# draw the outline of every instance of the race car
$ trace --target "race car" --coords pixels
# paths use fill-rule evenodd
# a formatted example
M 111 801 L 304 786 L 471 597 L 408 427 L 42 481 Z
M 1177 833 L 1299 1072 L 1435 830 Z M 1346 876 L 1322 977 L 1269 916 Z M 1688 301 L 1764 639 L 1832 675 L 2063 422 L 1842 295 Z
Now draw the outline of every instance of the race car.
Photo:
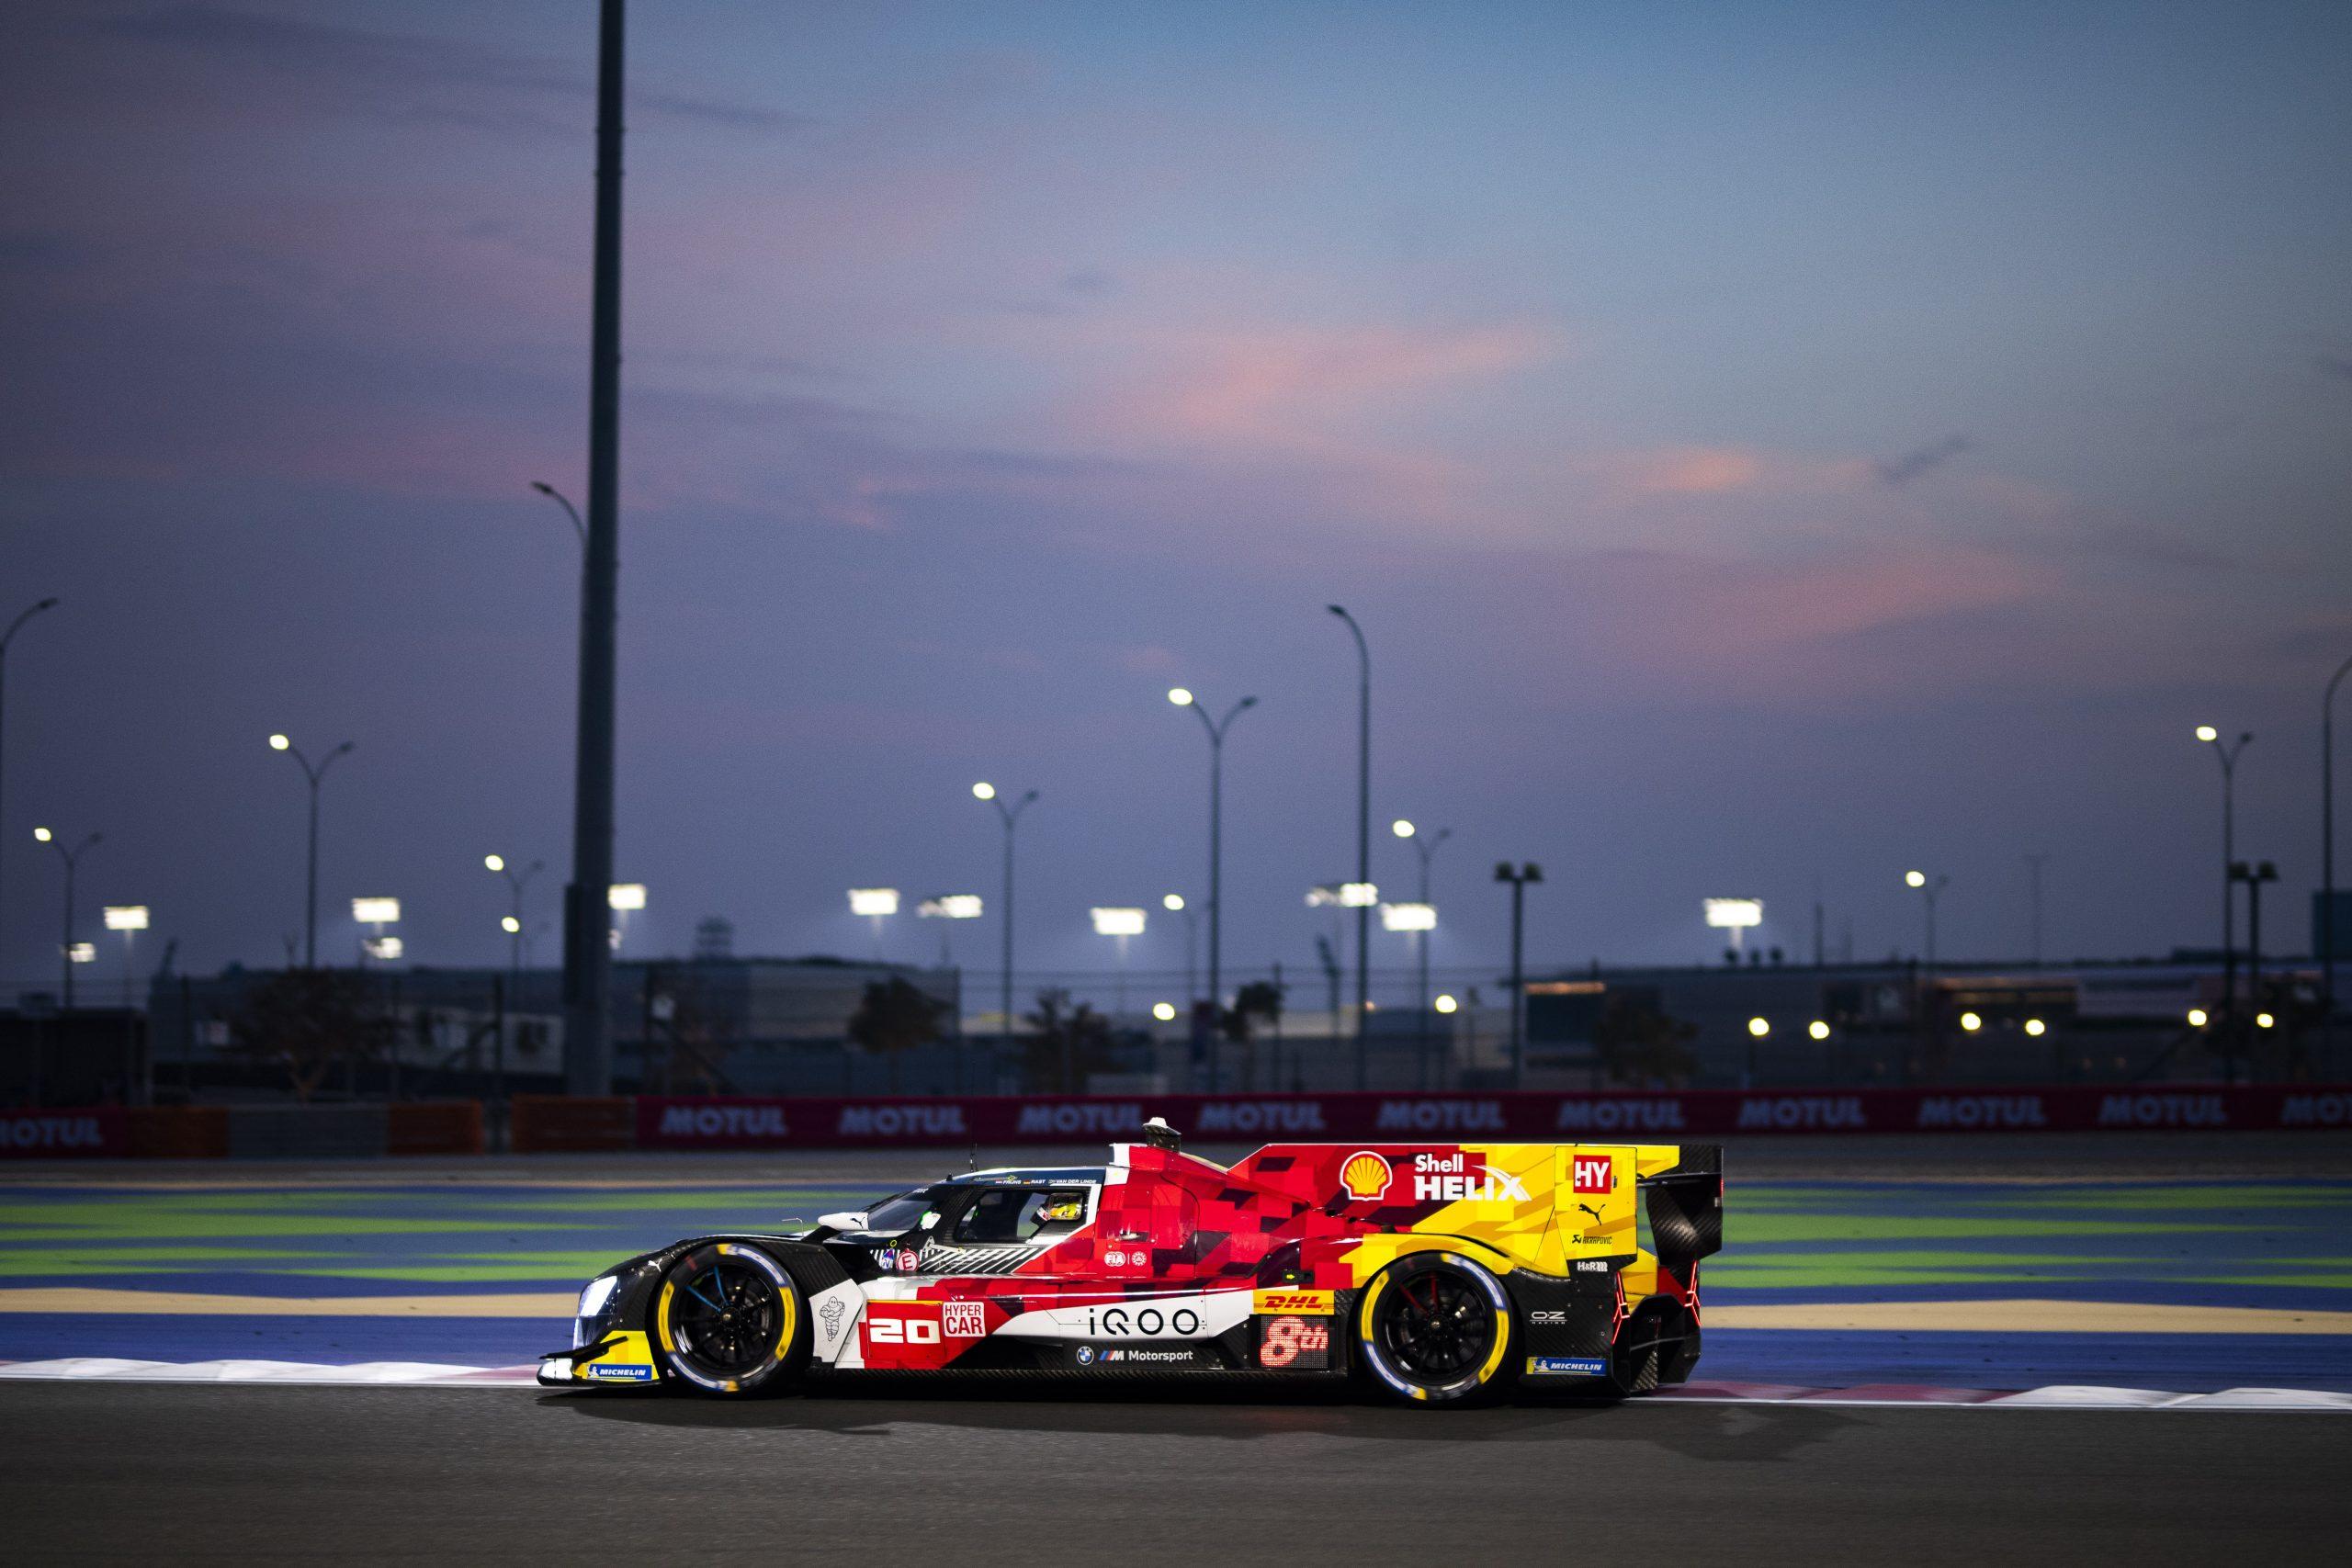
M 1690 1145 L 1271 1144 L 1228 1168 L 1182 1151 L 1176 1134 L 1155 1118 L 1141 1142 L 1114 1145 L 1107 1165 L 988 1169 L 949 1177 L 789 1234 L 711 1235 L 683 1241 L 605 1271 L 581 1292 L 571 1346 L 542 1357 L 537 1382 L 561 1390 L 671 1385 L 720 1397 L 755 1396 L 855 1373 L 1221 1374 L 1272 1380 L 1356 1376 L 1395 1399 L 1438 1405 L 1496 1396 L 1519 1379 L 1613 1397 L 1687 1380 L 1701 1352 L 1698 1261 L 1721 1247 L 1721 1149 Z

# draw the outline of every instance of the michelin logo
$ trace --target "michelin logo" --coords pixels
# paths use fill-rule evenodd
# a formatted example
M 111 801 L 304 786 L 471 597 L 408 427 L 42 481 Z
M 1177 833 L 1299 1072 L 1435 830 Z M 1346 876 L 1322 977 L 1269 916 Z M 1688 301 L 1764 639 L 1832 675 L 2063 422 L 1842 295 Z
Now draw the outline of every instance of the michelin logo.
M 591 1362 L 584 1370 L 591 1380 L 635 1382 L 647 1382 L 652 1381 L 653 1373 L 651 1367 L 639 1365 L 607 1365 Z
M 1528 1359 L 1525 1371 L 1531 1375 L 1564 1375 L 1594 1377 L 1605 1375 L 1608 1369 L 1605 1359 L 1593 1358 L 1532 1357 Z

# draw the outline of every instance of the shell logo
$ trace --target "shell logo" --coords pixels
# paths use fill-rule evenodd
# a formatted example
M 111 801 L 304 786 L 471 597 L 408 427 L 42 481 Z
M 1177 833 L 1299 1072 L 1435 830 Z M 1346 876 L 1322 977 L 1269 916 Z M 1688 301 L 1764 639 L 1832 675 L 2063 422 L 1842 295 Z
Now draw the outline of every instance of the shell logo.
M 1340 1179 L 1343 1188 L 1351 1198 L 1359 1201 L 1371 1201 L 1385 1197 L 1393 1178 L 1393 1171 L 1386 1159 L 1375 1153 L 1365 1151 L 1353 1154 L 1342 1166 Z

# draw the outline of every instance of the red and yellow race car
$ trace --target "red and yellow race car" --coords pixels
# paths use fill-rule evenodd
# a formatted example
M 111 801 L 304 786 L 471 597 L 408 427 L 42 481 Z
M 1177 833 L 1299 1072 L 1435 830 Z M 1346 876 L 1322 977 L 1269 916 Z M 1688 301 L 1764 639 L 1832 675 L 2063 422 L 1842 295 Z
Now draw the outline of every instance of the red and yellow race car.
M 1357 1376 L 1396 1398 L 1439 1404 L 1496 1394 L 1518 1379 L 1624 1396 L 1688 1379 L 1701 1349 L 1698 1262 L 1721 1247 L 1721 1150 L 1700 1145 L 1464 1144 L 1269 1145 L 1228 1168 L 1182 1152 L 1173 1133 L 1156 1121 L 1102 1166 L 993 1169 L 947 1178 L 790 1235 L 728 1235 L 684 1241 L 604 1272 L 582 1291 L 571 1346 L 541 1359 L 542 1385 L 576 1389 L 674 1384 L 723 1397 L 766 1394 L 834 1374 L 896 1372 L 1210 1373 L 1283 1378 Z

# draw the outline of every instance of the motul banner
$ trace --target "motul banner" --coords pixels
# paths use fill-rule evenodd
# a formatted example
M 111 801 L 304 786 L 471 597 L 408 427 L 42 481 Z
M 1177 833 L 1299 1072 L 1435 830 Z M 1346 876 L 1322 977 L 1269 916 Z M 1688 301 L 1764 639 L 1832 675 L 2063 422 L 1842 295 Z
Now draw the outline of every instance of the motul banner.
M 1671 1142 L 1687 1135 L 1936 1132 L 2339 1129 L 2352 1127 L 2352 1086 L 2126 1086 L 1982 1089 L 1877 1089 L 1766 1091 L 1385 1093 L 1006 1097 L 701 1099 L 641 1097 L 636 1101 L 639 1147 L 760 1148 L 1099 1143 L 1134 1137 L 1146 1119 L 1158 1115 L 1197 1142 L 1501 1140 L 1548 1142 Z
M 129 1153 L 125 1114 L 119 1107 L 57 1111 L 0 1111 L 0 1158 L 112 1157 Z

